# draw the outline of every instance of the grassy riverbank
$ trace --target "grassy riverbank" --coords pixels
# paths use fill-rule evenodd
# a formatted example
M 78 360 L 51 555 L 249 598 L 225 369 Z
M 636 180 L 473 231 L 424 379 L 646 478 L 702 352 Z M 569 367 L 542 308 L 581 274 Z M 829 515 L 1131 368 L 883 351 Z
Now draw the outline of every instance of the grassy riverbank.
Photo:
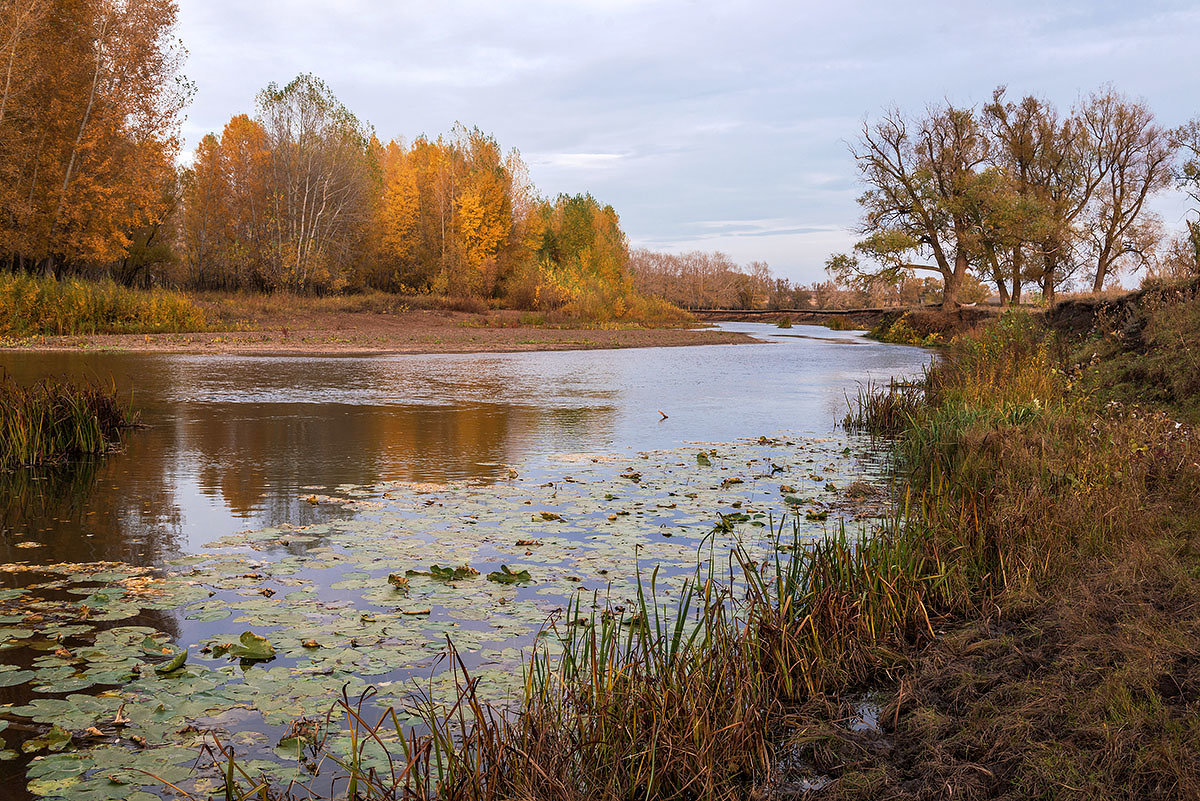
M 356 294 L 320 296 L 277 292 L 179 292 L 160 289 L 145 290 L 125 288 L 111 281 L 65 280 L 0 272 L 0 337 L 15 338 L 42 336 L 264 331 L 311 328 L 314 320 L 334 319 L 334 330 L 343 330 L 348 318 L 357 320 L 359 325 L 376 317 L 412 319 L 415 312 L 471 315 L 472 327 L 591 329 L 674 328 L 694 325 L 691 315 L 660 299 L 631 293 L 582 292 L 574 302 L 550 311 L 526 312 L 501 308 L 480 298 L 386 293 L 374 290 Z
M 26 337 L 36 335 L 63 335 L 178 332 L 204 330 L 205 324 L 204 313 L 192 300 L 180 293 L 163 290 L 136 290 L 123 287 L 111 281 L 100 282 L 78 279 L 64 280 L 0 273 L 0 337 Z
M 660 300 L 636 295 L 581 295 L 579 302 L 549 311 L 530 312 L 493 307 L 479 298 L 396 294 L 372 291 L 351 295 L 314 296 L 288 293 L 170 292 L 162 290 L 129 290 L 112 283 L 38 278 L 0 274 L 0 348 L 31 350 L 106 350 L 172 353 L 305 354 L 463 353 L 671 346 L 756 341 L 744 334 L 698 330 L 691 315 Z
M 1115 404 L 1103 367 L 1128 358 L 1128 346 L 1100 323 L 1086 337 L 1057 335 L 1025 315 L 1012 315 L 951 345 L 918 392 L 903 386 L 866 394 L 855 422 L 896 436 L 900 492 L 896 514 L 870 536 L 837 535 L 814 546 L 782 539 L 779 559 L 764 565 L 739 556 L 739 590 L 731 593 L 715 580 L 695 583 L 664 617 L 648 588 L 632 628 L 602 614 L 561 630 L 566 656 L 555 662 L 543 656 L 529 666 L 522 716 L 505 715 L 477 702 L 465 675 L 457 705 L 420 707 L 433 735 L 409 738 L 392 776 L 370 775 L 346 763 L 359 786 L 382 798 L 420 796 L 436 784 L 442 796 L 458 798 L 716 798 L 793 796 L 817 778 L 828 798 L 1064 798 L 1190 798 L 1200 786 L 1200 515 L 1200 437 L 1167 409 Z M 1196 319 L 1190 294 L 1144 309 L 1149 328 Z M 873 692 L 881 708 L 878 728 L 845 726 L 863 692 Z M 1196 339 L 1154 339 L 1154 358 L 1167 359 Z M 364 745 L 391 723 L 373 729 L 359 720 Z M 1106 342 L 1112 350 L 1104 357 L 1081 358 Z
M 74 457 L 103 454 L 119 444 L 121 432 L 133 423 L 134 416 L 127 406 L 121 404 L 114 391 L 95 384 L 45 380 L 30 386 L 23 386 L 9 379 L 0 379 L 0 469 L 58 463 Z

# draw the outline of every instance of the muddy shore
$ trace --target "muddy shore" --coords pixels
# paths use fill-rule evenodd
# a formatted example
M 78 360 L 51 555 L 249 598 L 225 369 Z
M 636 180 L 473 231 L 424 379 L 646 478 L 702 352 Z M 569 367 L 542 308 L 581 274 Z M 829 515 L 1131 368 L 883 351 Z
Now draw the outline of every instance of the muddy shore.
M 478 314 L 449 311 L 408 311 L 397 313 L 304 310 L 256 315 L 254 319 L 215 322 L 209 331 L 188 333 L 39 336 L 3 343 L 11 349 L 46 351 L 107 351 L 197 354 L 278 355 L 313 354 L 343 355 L 514 352 L 603 349 L 751 343 L 759 341 L 746 334 L 701 328 L 593 328 L 522 325 L 518 315 L 505 312 Z

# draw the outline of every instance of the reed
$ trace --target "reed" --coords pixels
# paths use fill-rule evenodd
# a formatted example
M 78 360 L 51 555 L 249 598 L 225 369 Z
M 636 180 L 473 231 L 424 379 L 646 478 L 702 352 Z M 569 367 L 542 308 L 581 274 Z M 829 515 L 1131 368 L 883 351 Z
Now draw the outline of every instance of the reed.
M 204 330 L 204 316 L 199 307 L 183 294 L 160 289 L 138 290 L 123 287 L 112 281 L 63 280 L 0 272 L 0 336 L 71 335 L 113 333 L 160 333 Z
M 85 455 L 99 455 L 119 447 L 122 431 L 135 424 L 136 415 L 119 400 L 114 388 L 107 388 L 95 383 L 78 383 L 61 380 L 46 379 L 26 387 L 6 377 L 0 380 L 0 468 L 54 464 Z

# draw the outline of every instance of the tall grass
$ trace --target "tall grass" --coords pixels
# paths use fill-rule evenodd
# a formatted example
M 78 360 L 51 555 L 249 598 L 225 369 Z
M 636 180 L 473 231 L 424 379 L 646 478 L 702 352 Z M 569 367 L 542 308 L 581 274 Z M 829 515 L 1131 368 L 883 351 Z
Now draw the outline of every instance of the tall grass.
M 452 655 L 460 693 L 446 703 L 415 696 L 401 713 L 390 709 L 368 721 L 362 700 L 338 702 L 354 738 L 350 759 L 338 758 L 346 779 L 336 797 L 395 799 L 457 798 L 654 799 L 743 798 L 757 787 L 775 760 L 774 738 L 790 703 L 874 674 L 880 664 L 893 664 L 899 657 L 894 644 L 931 634 L 929 614 L 909 576 L 922 573 L 917 554 L 889 536 L 853 537 L 841 532 L 814 546 L 794 527 L 789 535 L 776 531 L 774 557 L 763 560 L 742 547 L 735 550 L 732 574 L 724 584 L 707 571 L 688 581 L 671 604 L 660 602 L 656 573 L 640 584 L 635 609 L 572 605 L 552 629 L 562 654 L 538 651 L 527 664 L 518 714 L 480 701 L 467 670 Z M 246 798 L 263 790 L 242 771 L 232 749 L 218 742 L 217 761 L 226 768 L 226 798 Z M 362 770 L 373 749 L 392 753 L 390 772 Z M 425 721 L 420 736 L 398 722 L 414 715 Z M 308 789 L 293 797 L 279 789 L 269 798 L 308 797 Z
M 140 290 L 125 288 L 111 281 L 63 280 L 0 272 L 0 336 L 65 335 L 114 333 L 143 333 L 196 331 L 204 329 L 205 320 L 201 309 L 183 294 L 160 289 Z
M 103 454 L 119 445 L 122 431 L 135 423 L 135 414 L 119 401 L 114 390 L 94 383 L 77 383 L 47 379 L 30 386 L 23 386 L 6 377 L 0 380 L 0 468 L 52 464 L 83 455 Z

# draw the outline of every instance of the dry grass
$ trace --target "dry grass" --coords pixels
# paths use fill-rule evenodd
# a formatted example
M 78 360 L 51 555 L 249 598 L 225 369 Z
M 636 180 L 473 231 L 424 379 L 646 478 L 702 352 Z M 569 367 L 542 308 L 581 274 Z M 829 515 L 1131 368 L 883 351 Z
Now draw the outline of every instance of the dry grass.
M 164 290 L 136 290 L 122 287 L 111 281 L 98 282 L 76 279 L 59 281 L 55 279 L 0 273 L 0 336 L 64 335 L 115 333 L 148 333 L 200 331 L 206 327 L 202 310 L 185 295 Z
M 548 310 L 519 312 L 502 310 L 497 301 L 492 303 L 476 297 L 402 294 L 368 291 L 356 294 L 317 296 L 281 292 L 272 294 L 215 292 L 194 293 L 193 297 L 204 307 L 217 326 L 232 329 L 252 329 L 279 324 L 281 320 L 299 321 L 314 315 L 355 314 L 397 315 L 415 311 L 450 311 L 478 315 L 471 324 L 488 327 L 593 328 L 677 327 L 695 322 L 691 316 L 659 299 L 619 293 L 581 293 L 574 301 Z

